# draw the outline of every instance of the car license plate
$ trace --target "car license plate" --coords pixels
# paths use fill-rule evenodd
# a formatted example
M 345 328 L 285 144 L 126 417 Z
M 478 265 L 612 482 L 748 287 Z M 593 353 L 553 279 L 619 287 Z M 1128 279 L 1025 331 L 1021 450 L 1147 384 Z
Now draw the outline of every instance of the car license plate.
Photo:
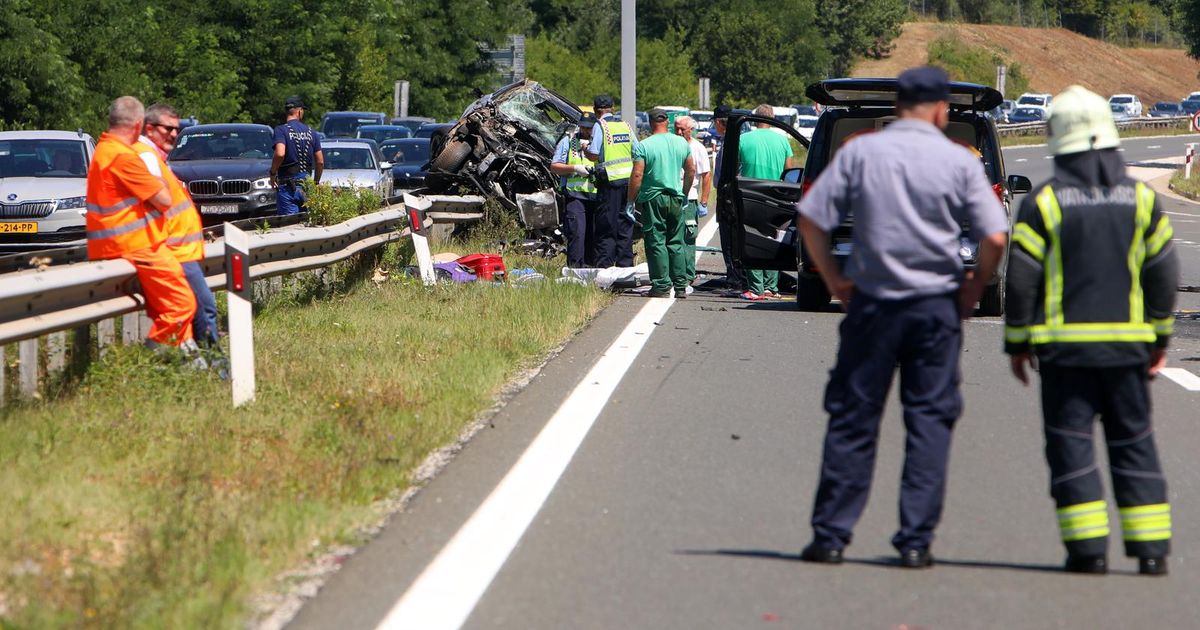
M 36 222 L 0 222 L 0 233 L 38 233 L 38 228 Z
M 239 212 L 239 206 L 236 204 L 205 204 L 200 207 L 201 214 L 235 214 Z

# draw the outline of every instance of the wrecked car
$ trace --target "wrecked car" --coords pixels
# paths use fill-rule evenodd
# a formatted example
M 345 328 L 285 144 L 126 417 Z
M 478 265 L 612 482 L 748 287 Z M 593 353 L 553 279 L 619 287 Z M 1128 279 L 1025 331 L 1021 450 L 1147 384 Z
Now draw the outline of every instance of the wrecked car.
M 559 178 L 550 172 L 550 165 L 558 140 L 577 123 L 582 114 L 581 110 L 569 101 L 534 81 L 524 80 L 506 86 L 489 95 L 482 96 L 467 108 L 459 121 L 445 130 L 440 130 L 431 139 L 431 160 L 426 182 L 429 192 L 452 193 L 465 189 L 496 199 L 516 212 L 523 226 L 533 232 L 551 232 L 558 227 L 562 197 L 558 189 Z

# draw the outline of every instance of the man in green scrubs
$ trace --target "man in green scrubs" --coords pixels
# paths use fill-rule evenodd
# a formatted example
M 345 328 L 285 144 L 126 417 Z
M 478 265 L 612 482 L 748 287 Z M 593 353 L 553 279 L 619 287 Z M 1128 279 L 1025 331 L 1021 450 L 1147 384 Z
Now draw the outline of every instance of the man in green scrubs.
M 636 203 L 641 215 L 645 248 L 651 280 L 650 297 L 671 297 L 673 288 L 676 299 L 684 299 L 689 281 L 686 264 L 688 253 L 685 243 L 685 223 L 683 208 L 686 202 L 685 190 L 690 189 L 696 171 L 687 141 L 668 131 L 668 113 L 657 108 L 649 113 L 652 135 L 639 143 L 633 150 L 633 172 L 630 180 L 628 200 Z M 683 172 L 682 182 L 680 176 L 681 168 Z
M 741 136 L 739 140 L 739 160 L 742 177 L 766 180 L 780 180 L 784 171 L 788 166 L 793 156 L 792 148 L 787 136 L 772 129 L 768 124 L 758 123 L 755 129 Z M 742 294 L 743 299 L 758 300 L 770 297 L 778 297 L 778 271 L 770 271 L 746 269 L 748 291 Z M 755 116 L 773 117 L 773 107 L 764 104 L 757 107 L 753 112 Z

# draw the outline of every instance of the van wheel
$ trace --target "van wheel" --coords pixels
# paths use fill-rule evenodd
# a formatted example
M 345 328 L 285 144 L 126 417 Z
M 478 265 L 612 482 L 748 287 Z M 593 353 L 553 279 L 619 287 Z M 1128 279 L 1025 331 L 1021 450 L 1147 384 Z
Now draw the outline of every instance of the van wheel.
M 979 314 L 983 316 L 1001 316 L 1004 312 L 1004 282 L 997 282 L 986 287 L 981 297 L 979 305 Z
M 451 172 L 457 170 L 466 160 L 470 154 L 472 149 L 468 143 L 458 140 L 453 140 L 446 143 L 442 150 L 432 162 L 432 166 L 439 170 Z
M 798 308 L 803 311 L 824 311 L 829 304 L 831 296 L 820 276 L 810 276 L 800 272 L 797 279 L 796 292 L 796 300 Z

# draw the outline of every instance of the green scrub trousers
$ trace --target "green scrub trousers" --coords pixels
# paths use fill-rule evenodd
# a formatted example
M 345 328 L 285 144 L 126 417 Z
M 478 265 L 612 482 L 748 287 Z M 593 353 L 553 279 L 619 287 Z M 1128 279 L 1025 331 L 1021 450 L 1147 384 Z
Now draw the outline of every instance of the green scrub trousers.
M 681 294 L 689 284 L 687 273 L 687 248 L 685 241 L 684 199 L 667 194 L 661 194 L 638 204 L 641 215 L 645 250 L 652 288 L 655 292 L 664 293 L 673 288 Z

